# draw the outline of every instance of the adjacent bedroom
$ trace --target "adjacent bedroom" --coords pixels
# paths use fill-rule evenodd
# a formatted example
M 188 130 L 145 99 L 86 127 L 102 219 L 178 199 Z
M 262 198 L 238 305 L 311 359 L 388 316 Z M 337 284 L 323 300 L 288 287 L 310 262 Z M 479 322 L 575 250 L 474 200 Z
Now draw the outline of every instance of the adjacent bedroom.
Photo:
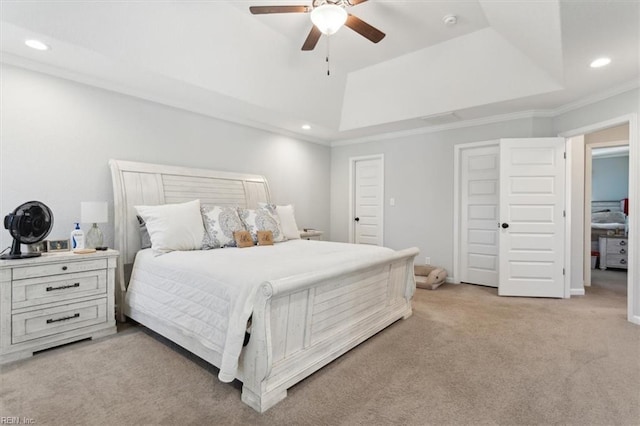
M 430 1 L 348 0 L 138 1 L 4 0 L 0 1 L 0 343 L 0 424 L 75 425 L 181 425 L 185 424 L 282 425 L 635 425 L 640 417 L 640 3 L 635 1 Z

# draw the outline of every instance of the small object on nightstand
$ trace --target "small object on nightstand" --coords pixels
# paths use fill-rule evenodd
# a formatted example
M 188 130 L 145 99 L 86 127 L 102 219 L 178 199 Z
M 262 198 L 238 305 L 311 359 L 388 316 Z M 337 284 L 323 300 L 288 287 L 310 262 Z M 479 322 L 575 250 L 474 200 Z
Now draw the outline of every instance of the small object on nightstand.
M 90 248 L 87 248 L 83 249 L 77 249 L 72 251 L 76 254 L 84 254 L 95 253 L 96 251 L 96 249 Z
M 68 239 L 64 239 L 60 240 L 48 240 L 47 243 L 47 251 L 50 252 L 54 252 L 69 251 L 70 249 L 70 240 Z
M 100 223 L 106 223 L 108 220 L 108 206 L 106 201 L 99 201 L 97 202 L 81 202 L 81 217 L 83 223 L 92 223 L 92 227 L 87 232 L 85 238 L 85 246 L 88 248 L 95 248 L 98 246 L 102 246 L 103 242 L 103 234 L 97 224 Z
M 105 251 L 109 249 L 108 248 L 107 246 L 103 246 L 99 247 L 95 247 L 95 250 L 101 251 Z
M 310 240 L 312 239 L 321 240 L 324 233 L 323 231 L 319 231 L 311 228 L 304 228 L 304 229 L 300 231 L 300 238 L 303 239 Z

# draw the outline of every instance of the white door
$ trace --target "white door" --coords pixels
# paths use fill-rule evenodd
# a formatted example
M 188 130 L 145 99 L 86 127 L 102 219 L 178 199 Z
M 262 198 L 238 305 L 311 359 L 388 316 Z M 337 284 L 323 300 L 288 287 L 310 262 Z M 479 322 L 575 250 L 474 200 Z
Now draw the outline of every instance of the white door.
M 383 198 L 384 172 L 382 155 L 368 158 L 358 158 L 352 159 L 352 179 L 353 184 L 352 209 L 352 236 L 351 241 L 357 244 L 383 245 Z
M 564 268 L 564 199 L 565 183 L 564 138 L 538 138 L 536 139 L 502 139 L 500 145 L 500 221 L 499 238 L 500 253 L 499 296 L 559 297 L 565 297 Z
M 497 225 L 499 218 L 499 174 L 499 146 L 497 145 L 470 148 L 461 152 L 461 180 L 460 184 L 461 196 L 460 215 L 461 221 L 460 233 L 461 237 L 460 268 L 462 282 L 498 287 L 498 243 L 499 237 Z

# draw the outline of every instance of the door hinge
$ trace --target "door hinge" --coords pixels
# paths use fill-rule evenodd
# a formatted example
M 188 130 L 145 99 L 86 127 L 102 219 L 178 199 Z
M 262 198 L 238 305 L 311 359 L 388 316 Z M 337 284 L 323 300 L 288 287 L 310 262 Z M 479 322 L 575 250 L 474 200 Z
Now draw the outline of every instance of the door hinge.
M 562 273 L 564 277 L 565 274 L 565 268 L 563 268 Z
M 567 157 L 566 150 L 563 154 L 564 159 L 566 160 Z
M 563 217 L 566 217 L 566 210 L 563 210 Z

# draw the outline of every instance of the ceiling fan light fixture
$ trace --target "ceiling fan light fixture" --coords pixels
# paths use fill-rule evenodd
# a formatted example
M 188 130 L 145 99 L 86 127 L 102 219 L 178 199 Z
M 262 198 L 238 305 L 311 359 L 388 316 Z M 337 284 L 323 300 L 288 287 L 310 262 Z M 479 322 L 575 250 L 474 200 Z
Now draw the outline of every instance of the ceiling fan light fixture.
M 598 68 L 603 67 L 610 64 L 611 63 L 611 59 L 607 57 L 601 57 L 591 62 L 590 66 L 593 68 Z
M 346 22 L 348 15 L 346 11 L 343 7 L 333 4 L 325 4 L 312 9 L 310 16 L 312 22 L 324 35 L 331 35 L 337 32 Z

